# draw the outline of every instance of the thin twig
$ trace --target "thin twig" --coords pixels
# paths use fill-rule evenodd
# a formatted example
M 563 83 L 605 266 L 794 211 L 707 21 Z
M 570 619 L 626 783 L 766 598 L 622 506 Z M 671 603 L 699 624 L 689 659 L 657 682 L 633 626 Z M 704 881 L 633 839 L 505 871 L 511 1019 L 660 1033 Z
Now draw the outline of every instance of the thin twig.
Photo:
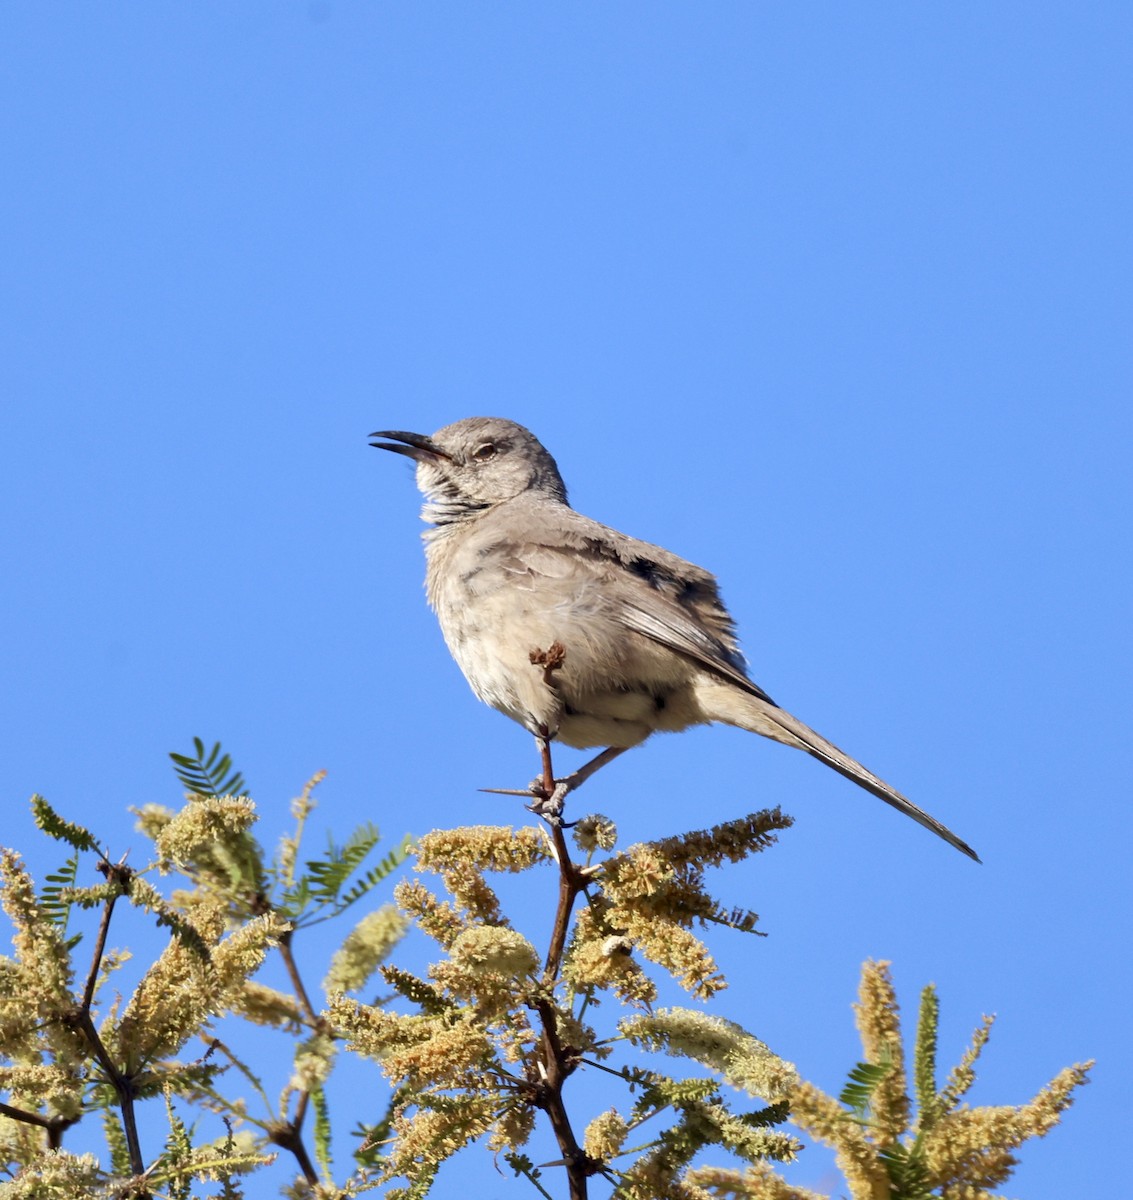
M 287 1150 L 294 1156 L 307 1182 L 314 1185 L 320 1181 L 302 1137 L 302 1129 L 310 1098 L 309 1090 L 304 1089 L 299 1094 L 294 1117 L 290 1121 L 273 1127 L 270 1137 L 274 1143 Z M 284 932 L 277 943 L 291 983 L 304 1015 L 312 1028 L 318 1032 L 326 1031 L 326 1022 L 316 1012 L 307 992 L 294 957 L 291 945 L 294 929 Z
M 540 1184 L 538 1180 L 532 1172 L 528 1170 L 515 1168 L 513 1164 L 513 1169 L 517 1169 L 517 1174 L 520 1174 L 529 1181 L 546 1200 L 554 1200 L 554 1197 Z
M 583 886 L 577 870 L 570 858 L 562 824 L 551 822 L 551 836 L 556 858 L 560 869 L 559 896 L 550 940 L 544 966 L 544 981 L 551 987 L 557 981 L 565 948 L 573 905 Z
M 321 1030 L 323 1023 L 314 1008 L 303 983 L 291 949 L 291 943 L 294 930 L 289 930 L 281 935 L 277 944 L 298 1000 L 305 1016 L 313 1028 Z
M 113 864 L 104 859 L 98 865 L 98 870 L 121 889 L 120 893 L 109 896 L 104 905 L 91 963 L 81 1002 L 81 1008 L 89 1012 L 91 1007 L 107 939 L 112 914 L 118 895 L 126 893 L 132 872 L 124 863 Z
M 242 1060 L 238 1058 L 224 1042 L 214 1036 L 210 1036 L 205 1040 L 210 1050 L 216 1050 L 227 1058 L 228 1062 L 239 1071 L 255 1090 L 267 1110 L 271 1111 L 271 1102 L 260 1080 Z M 242 1113 L 243 1120 L 255 1121 L 252 1117 Z

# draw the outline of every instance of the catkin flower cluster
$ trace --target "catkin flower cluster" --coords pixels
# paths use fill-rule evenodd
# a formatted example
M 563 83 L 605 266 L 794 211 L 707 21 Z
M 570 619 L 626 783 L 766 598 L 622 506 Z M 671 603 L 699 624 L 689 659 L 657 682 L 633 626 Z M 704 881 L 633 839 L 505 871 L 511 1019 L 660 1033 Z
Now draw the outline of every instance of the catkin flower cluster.
M 577 990 L 612 988 L 625 1001 L 649 1004 L 656 998 L 655 986 L 629 954 L 632 950 L 664 969 L 697 998 L 706 999 L 726 984 L 707 945 L 691 931 L 694 925 L 733 923 L 721 905 L 705 890 L 705 868 L 740 859 L 772 845 L 777 831 L 790 827 L 791 819 L 776 809 L 758 813 L 702 831 L 633 846 L 605 860 L 590 874 L 593 884 L 589 906 L 577 920 L 574 939 L 564 967 L 565 976 Z M 746 914 L 736 923 L 750 929 L 755 920 Z

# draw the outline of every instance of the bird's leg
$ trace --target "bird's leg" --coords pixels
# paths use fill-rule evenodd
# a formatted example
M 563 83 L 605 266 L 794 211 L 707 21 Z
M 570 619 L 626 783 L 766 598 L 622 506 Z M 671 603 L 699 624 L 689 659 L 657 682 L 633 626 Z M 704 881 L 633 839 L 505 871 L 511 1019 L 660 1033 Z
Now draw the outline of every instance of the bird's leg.
M 561 780 L 555 780 L 555 788 L 556 792 L 562 789 L 563 796 L 576 789 L 580 786 L 601 768 L 611 762 L 626 751 L 629 747 L 608 747 L 575 771 Z
M 537 781 L 545 793 L 549 795 L 556 790 L 556 782 L 554 777 L 550 746 L 551 737 L 545 726 L 536 739 L 542 762 L 542 779 Z
M 568 776 L 561 779 L 554 779 L 550 759 L 550 739 L 536 734 L 536 742 L 543 760 L 543 774 L 531 782 L 527 789 L 501 789 L 487 788 L 479 790 L 488 793 L 535 798 L 535 803 L 530 806 L 531 811 L 548 816 L 555 809 L 560 816 L 566 795 L 578 788 L 600 769 L 625 752 L 626 747 L 610 747 L 604 750 Z
M 530 792 L 536 799 L 528 806 L 530 810 L 553 821 L 560 821 L 566 796 L 575 790 L 600 769 L 626 751 L 626 747 L 608 747 L 575 771 L 561 779 L 554 778 L 551 766 L 549 739 L 536 738 L 543 758 L 544 772 L 542 778 L 534 780 L 530 786 Z
M 542 775 L 533 780 L 528 790 L 534 799 L 528 806 L 529 811 L 545 818 L 553 824 L 560 824 L 563 810 L 563 802 L 569 789 L 561 789 L 561 785 L 554 777 L 550 745 L 552 735 L 546 726 L 540 726 L 536 739 L 542 762 Z
M 561 822 L 564 792 L 560 796 L 553 771 L 550 744 L 555 732 L 548 724 L 537 722 L 535 726 L 535 735 L 541 758 L 542 775 L 530 784 L 530 792 L 535 798 L 529 809 L 538 815 L 543 816 L 553 823 Z M 555 699 L 557 712 L 561 714 L 563 699 L 555 675 L 562 667 L 566 657 L 566 649 L 557 639 L 545 650 L 535 648 L 530 651 L 529 658 L 532 665 L 542 669 L 543 683 Z
M 549 820 L 553 824 L 560 825 L 566 796 L 579 787 L 601 768 L 622 754 L 628 747 L 609 747 L 569 775 L 561 779 L 554 779 L 550 744 L 558 730 L 532 719 L 528 727 L 534 734 L 541 758 L 542 774 L 530 783 L 526 790 L 502 789 L 480 789 L 490 793 L 533 797 L 532 803 L 528 805 L 530 811 Z M 532 665 L 542 668 L 544 683 L 562 705 L 562 699 L 555 674 L 563 665 L 567 653 L 565 647 L 556 639 L 547 650 L 533 649 L 529 656 Z

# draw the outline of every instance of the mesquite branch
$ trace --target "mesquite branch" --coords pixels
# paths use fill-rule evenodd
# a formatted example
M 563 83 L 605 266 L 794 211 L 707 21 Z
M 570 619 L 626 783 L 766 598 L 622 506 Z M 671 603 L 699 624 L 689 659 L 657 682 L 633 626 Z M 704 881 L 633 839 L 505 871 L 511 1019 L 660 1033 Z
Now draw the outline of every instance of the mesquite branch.
M 96 942 L 81 1002 L 66 1022 L 83 1037 L 118 1098 L 130 1164 L 134 1177 L 144 1177 L 145 1165 L 139 1139 L 135 1109 L 135 1090 L 133 1078 L 120 1072 L 102 1042 L 91 1016 L 91 1007 L 100 970 L 113 911 L 118 896 L 129 892 L 133 871 L 122 862 L 115 864 L 103 859 L 98 868 L 117 889 L 104 903 Z M 144 1188 L 133 1193 L 142 1200 L 150 1196 L 150 1191 Z
M 586 1200 L 588 1179 L 596 1167 L 577 1142 L 563 1099 L 564 1084 L 577 1065 L 577 1057 L 560 1039 L 555 1005 L 546 997 L 534 1005 L 541 1027 L 537 1064 L 540 1080 L 535 1101 L 547 1114 L 567 1171 L 570 1200 Z M 543 972 L 543 981 L 547 997 L 552 995 L 559 978 L 573 906 L 585 883 L 582 873 L 571 859 L 561 820 L 553 817 L 548 819 L 554 855 L 559 868 L 558 900 Z M 539 739 L 543 773 L 542 788 L 548 797 L 554 792 L 555 784 L 549 737 L 544 733 Z M 553 667 L 547 667 L 544 678 L 551 685 L 551 673 L 561 662 L 561 656 Z
M 307 1182 L 311 1184 L 318 1184 L 319 1177 L 302 1138 L 302 1129 L 310 1099 L 310 1092 L 305 1089 L 299 1093 L 294 1116 L 290 1120 L 273 1125 L 269 1132 L 270 1141 L 293 1154 Z M 292 950 L 293 929 L 279 939 L 278 947 L 304 1017 L 315 1031 L 325 1031 L 326 1024 L 313 1007 L 299 971 Z

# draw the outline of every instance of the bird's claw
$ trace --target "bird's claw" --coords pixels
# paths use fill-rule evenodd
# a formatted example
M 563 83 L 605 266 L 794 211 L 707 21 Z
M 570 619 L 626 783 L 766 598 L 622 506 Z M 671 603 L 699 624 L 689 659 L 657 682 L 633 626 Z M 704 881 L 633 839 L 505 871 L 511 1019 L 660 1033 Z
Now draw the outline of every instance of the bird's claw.
M 553 824 L 564 828 L 573 825 L 562 820 L 566 797 L 572 789 L 566 780 L 555 780 L 553 790 L 548 793 L 541 779 L 535 779 L 529 786 L 529 794 L 535 798 L 527 807 L 529 811 Z
M 526 806 L 528 811 L 561 828 L 571 828 L 577 822 L 567 822 L 562 820 L 565 799 L 580 783 L 577 774 L 553 781 L 554 785 L 552 790 L 548 793 L 542 776 L 536 778 L 524 789 L 481 788 L 481 792 L 530 798 L 531 802 Z

